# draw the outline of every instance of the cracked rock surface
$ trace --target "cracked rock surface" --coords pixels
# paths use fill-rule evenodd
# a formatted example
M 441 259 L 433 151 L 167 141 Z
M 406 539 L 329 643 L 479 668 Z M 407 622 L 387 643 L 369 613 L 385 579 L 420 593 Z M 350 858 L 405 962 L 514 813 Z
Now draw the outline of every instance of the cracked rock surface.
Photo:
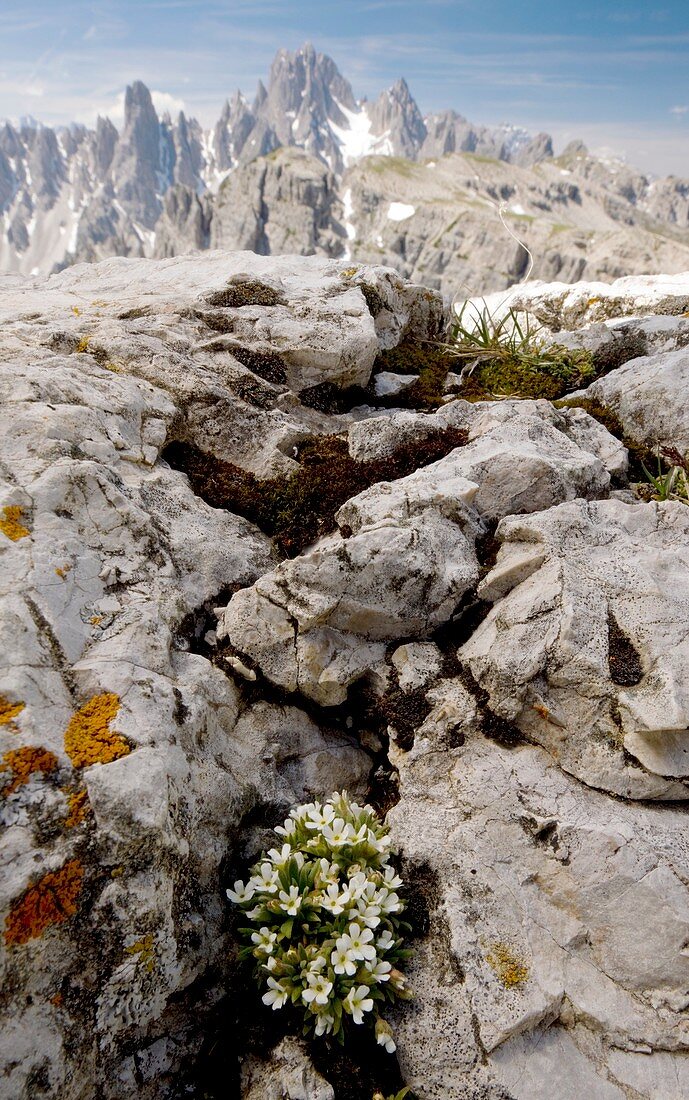
M 415 939 L 409 974 L 416 1000 L 396 1009 L 399 1072 L 421 1100 L 549 1100 L 587 1095 L 604 1100 L 679 1100 L 689 1094 L 689 858 L 686 817 L 689 746 L 689 507 L 641 500 L 630 486 L 627 447 L 583 408 L 518 399 L 397 409 L 376 385 L 390 348 L 436 340 L 444 324 L 439 296 L 378 267 L 352 269 L 335 260 L 216 252 L 159 261 L 114 259 L 42 279 L 0 278 L 0 770 L 1 1100 L 258 1097 L 348 1100 L 356 1087 L 391 1092 L 397 1063 L 381 1050 L 365 1070 L 353 1060 L 329 1079 L 329 1059 L 283 1030 L 281 1013 L 260 1014 L 237 959 L 225 892 L 291 805 L 344 788 L 387 811 L 406 880 Z M 532 286 L 518 292 L 558 339 L 608 356 L 604 374 L 583 395 L 616 412 L 626 438 L 687 448 L 682 425 L 686 277 L 594 287 Z M 278 514 L 307 468 L 300 447 L 325 439 L 337 478 L 380 467 L 390 475 L 358 480 L 316 528 L 322 536 L 284 560 L 277 539 L 254 522 L 269 494 Z M 233 488 L 232 507 L 212 506 L 198 495 L 170 445 L 193 447 L 206 464 L 206 479 Z M 404 451 L 404 477 L 389 462 Z

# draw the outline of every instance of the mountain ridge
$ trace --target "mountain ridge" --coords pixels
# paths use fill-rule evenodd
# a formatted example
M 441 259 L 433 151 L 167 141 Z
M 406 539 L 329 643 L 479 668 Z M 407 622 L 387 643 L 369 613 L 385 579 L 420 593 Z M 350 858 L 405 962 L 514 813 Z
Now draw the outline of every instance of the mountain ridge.
M 557 169 L 583 179 L 608 219 L 631 228 L 646 219 L 671 242 L 678 233 L 677 254 L 685 262 L 683 248 L 689 248 L 689 182 L 670 177 L 657 181 L 616 161 L 611 165 L 590 156 L 581 143 L 572 143 L 558 159 L 548 134 L 531 135 L 517 128 L 475 126 L 452 108 L 423 117 L 404 77 L 373 101 L 359 100 L 333 60 L 308 43 L 297 51 L 279 50 L 272 64 L 267 88 L 260 80 L 252 103 L 238 90 L 226 100 L 216 124 L 207 130 L 184 113 L 157 115 L 148 87 L 138 80 L 126 89 L 124 124 L 119 132 L 110 120 L 99 118 L 93 130 L 77 123 L 55 129 L 31 122 L 17 127 L 6 121 L 0 128 L 0 270 L 32 275 L 58 270 L 74 262 L 98 260 L 111 255 L 166 255 L 223 241 L 223 247 L 246 247 L 247 232 L 260 248 L 271 247 L 266 227 L 271 209 L 255 228 L 233 238 L 227 222 L 222 229 L 215 214 L 227 205 L 218 194 L 233 173 L 245 173 L 251 185 L 237 220 L 250 223 L 254 205 L 265 202 L 266 187 L 283 206 L 284 233 L 272 235 L 282 248 L 305 254 L 311 251 L 371 259 L 371 248 L 382 250 L 386 261 L 411 274 L 405 255 L 379 244 L 380 232 L 362 243 L 351 234 L 346 195 L 359 192 L 348 185 L 348 176 L 369 157 L 389 157 L 420 165 L 454 156 L 472 156 L 531 171 L 562 158 L 575 166 Z M 253 163 L 289 148 L 301 149 L 314 163 L 279 155 L 264 171 L 249 168 Z M 484 174 L 502 175 L 493 199 L 487 191 L 480 201 L 497 207 L 507 201 L 502 171 L 484 168 Z M 310 213 L 297 208 L 315 197 L 322 205 Z M 561 199 L 543 194 L 544 212 Z M 328 243 L 322 244 L 314 226 L 319 221 Z M 633 261 L 632 270 L 647 262 L 646 253 Z M 294 228 L 289 225 L 288 202 L 293 204 Z M 495 218 L 495 241 L 504 233 Z M 550 265 L 548 277 L 557 277 L 560 271 Z M 307 176 L 296 182 L 296 166 Z M 281 187 L 297 197 L 281 198 Z M 584 273 L 595 278 L 597 268 Z

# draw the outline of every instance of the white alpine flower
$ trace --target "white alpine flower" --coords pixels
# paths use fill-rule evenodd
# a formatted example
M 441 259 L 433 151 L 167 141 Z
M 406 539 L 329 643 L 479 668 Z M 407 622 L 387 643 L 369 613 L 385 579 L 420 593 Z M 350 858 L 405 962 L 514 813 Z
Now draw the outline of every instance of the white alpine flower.
M 320 1036 L 331 1032 L 334 1024 L 334 1017 L 325 1013 L 319 1013 L 316 1020 L 315 1031 L 316 1036 Z
M 373 940 L 373 932 L 367 928 L 361 929 L 357 923 L 352 923 L 348 929 L 348 933 L 343 934 L 337 942 L 337 944 L 342 944 L 345 948 L 351 952 L 354 958 L 362 960 L 373 960 L 376 956 L 376 950 L 371 941 Z
M 347 945 L 342 942 L 342 937 L 336 941 L 336 946 L 331 955 L 331 963 L 336 974 L 345 974 L 351 977 L 356 973 L 357 967 L 357 960 Z
M 322 834 L 327 843 L 332 847 L 341 847 L 347 844 L 351 844 L 354 836 L 354 830 L 352 825 L 344 822 L 343 818 L 337 816 L 330 825 L 323 826 Z
M 351 1014 L 355 1024 L 362 1024 L 364 1013 L 372 1011 L 373 1005 L 373 999 L 367 996 L 369 992 L 369 988 L 365 985 L 361 985 L 356 988 L 352 988 L 343 1001 L 343 1006 L 347 1012 Z
M 326 1005 L 333 987 L 333 983 L 324 976 L 320 974 L 307 973 L 307 978 L 308 988 L 304 989 L 301 995 L 304 1002 L 308 1004 L 314 1003 L 320 1005 Z
M 279 891 L 279 900 L 280 908 L 290 916 L 296 916 L 301 906 L 303 898 L 300 894 L 298 886 L 292 884 L 288 893 L 283 890 Z
M 284 843 L 280 851 L 274 848 L 269 850 L 267 854 L 270 860 L 278 867 L 284 866 L 293 854 L 292 846 L 288 843 Z
M 332 822 L 335 816 L 335 812 L 332 806 L 326 804 L 321 810 L 320 803 L 316 803 L 314 807 L 308 811 L 305 823 L 306 829 L 317 830 L 321 830 Z
M 327 887 L 327 891 L 321 896 L 320 901 L 321 907 L 334 915 L 339 915 L 344 911 L 344 907 L 342 903 L 343 895 L 340 895 L 338 886 L 335 884 L 331 884 Z
M 255 890 L 271 894 L 276 892 L 278 887 L 278 875 L 277 871 L 270 862 L 266 861 L 261 864 L 259 872 L 250 879 L 250 883 L 254 886 Z
M 377 947 L 382 951 L 386 951 L 392 948 L 396 941 L 389 930 L 385 929 L 378 938 L 376 942 Z
M 389 980 L 392 966 L 389 962 L 381 960 L 372 960 L 365 963 L 365 968 L 376 982 L 385 982 Z
M 268 955 L 272 955 L 277 938 L 277 933 L 273 932 L 266 925 L 257 932 L 251 933 L 251 940 L 257 947 Z
M 288 999 L 289 993 L 282 981 L 276 981 L 273 977 L 268 977 L 267 982 L 269 988 L 262 998 L 263 1003 L 269 1006 L 276 1010 L 282 1007 Z
M 245 885 L 240 879 L 234 882 L 234 890 L 226 889 L 227 897 L 236 904 L 241 904 L 251 900 L 256 890 L 252 884 L 251 880 Z
M 388 1053 L 393 1053 L 396 1049 L 396 1045 L 392 1035 L 392 1030 L 389 1024 L 381 1016 L 376 1020 L 375 1030 L 376 1038 L 379 1045 L 382 1045 Z

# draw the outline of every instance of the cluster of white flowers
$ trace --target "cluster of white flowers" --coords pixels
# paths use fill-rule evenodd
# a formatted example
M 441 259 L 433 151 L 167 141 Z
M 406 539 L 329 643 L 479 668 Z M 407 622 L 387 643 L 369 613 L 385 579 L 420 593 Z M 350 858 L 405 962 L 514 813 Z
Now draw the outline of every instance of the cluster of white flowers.
M 398 964 L 406 957 L 401 932 L 409 927 L 400 918 L 405 905 L 397 892 L 403 884 L 390 862 L 388 827 L 380 822 L 371 806 L 358 806 L 344 792 L 335 794 L 323 804 L 316 802 L 296 807 L 276 833 L 282 838 L 282 846 L 271 849 L 252 867 L 248 882 L 237 881 L 227 893 L 231 901 L 243 908 L 254 927 L 241 929 L 248 942 L 242 953 L 255 959 L 258 981 L 267 988 L 262 1001 L 276 1010 L 288 1003 L 302 1006 L 307 1023 L 316 1035 L 333 1034 L 342 1040 L 347 1016 L 357 1025 L 372 1021 L 378 1042 L 390 1053 L 396 1049 L 391 1029 L 378 1010 L 387 1001 L 410 996 Z

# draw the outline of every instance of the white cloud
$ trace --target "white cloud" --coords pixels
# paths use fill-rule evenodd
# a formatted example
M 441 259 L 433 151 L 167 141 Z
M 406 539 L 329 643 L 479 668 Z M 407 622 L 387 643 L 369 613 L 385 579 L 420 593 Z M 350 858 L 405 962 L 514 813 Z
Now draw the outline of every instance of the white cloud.
M 670 113 L 677 117 L 681 117 L 689 113 L 689 105 L 677 105 L 670 108 Z
M 168 93 L 155 90 L 151 90 L 151 97 L 156 111 L 161 114 L 167 111 L 174 116 L 185 109 L 184 100 Z

